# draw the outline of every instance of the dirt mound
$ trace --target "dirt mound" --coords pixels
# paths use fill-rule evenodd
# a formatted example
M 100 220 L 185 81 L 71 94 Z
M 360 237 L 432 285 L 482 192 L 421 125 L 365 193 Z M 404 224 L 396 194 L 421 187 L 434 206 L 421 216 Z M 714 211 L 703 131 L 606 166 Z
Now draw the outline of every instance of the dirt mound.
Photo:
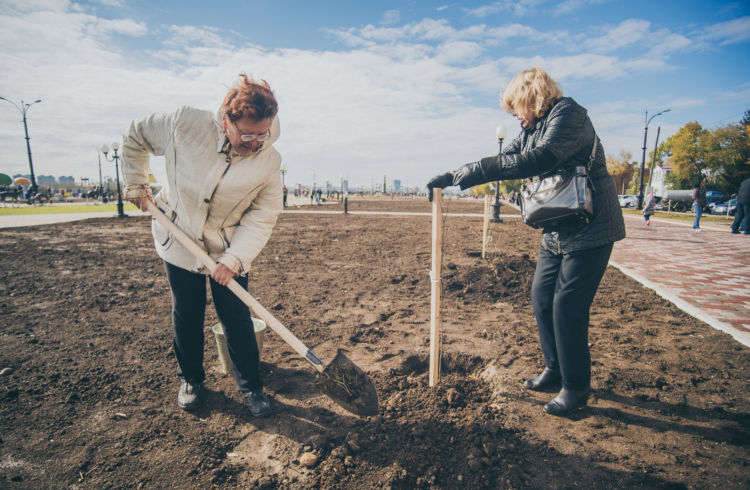
M 488 261 L 483 261 L 478 265 L 474 264 L 462 266 L 450 263 L 445 267 L 449 270 L 445 276 L 448 291 L 455 292 L 456 296 L 467 303 L 486 303 L 501 300 L 515 303 L 519 305 L 526 305 L 530 300 L 530 290 L 536 263 L 527 254 L 517 255 L 498 254 L 490 257 Z

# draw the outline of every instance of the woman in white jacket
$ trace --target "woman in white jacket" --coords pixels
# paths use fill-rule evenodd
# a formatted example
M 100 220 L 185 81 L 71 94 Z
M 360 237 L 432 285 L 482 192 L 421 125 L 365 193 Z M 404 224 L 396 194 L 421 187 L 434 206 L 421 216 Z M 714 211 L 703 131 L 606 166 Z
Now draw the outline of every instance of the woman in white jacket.
M 242 74 L 239 82 L 228 92 L 217 114 L 184 106 L 167 113 L 158 113 L 133 122 L 123 137 L 122 165 L 126 186 L 125 197 L 144 211 L 148 200 L 152 200 L 162 210 L 218 263 L 209 280 L 217 315 L 224 327 L 235 378 L 249 410 L 255 417 L 268 416 L 271 412 L 270 402 L 263 392 L 259 369 L 259 354 L 249 309 L 226 286 L 233 277 L 247 289 L 249 265 L 267 243 L 282 207 L 282 187 L 279 175 L 281 157 L 271 144 L 279 137 L 278 104 L 266 81 L 256 81 Z M 205 373 L 203 362 L 207 269 L 157 222 L 152 220 L 152 231 L 158 255 L 164 260 L 172 297 L 172 320 L 174 331 L 174 346 L 181 382 L 177 403 L 183 410 L 194 410 L 199 406 Z M 154 199 L 148 184 L 149 155 L 164 155 L 166 165 L 166 181 Z

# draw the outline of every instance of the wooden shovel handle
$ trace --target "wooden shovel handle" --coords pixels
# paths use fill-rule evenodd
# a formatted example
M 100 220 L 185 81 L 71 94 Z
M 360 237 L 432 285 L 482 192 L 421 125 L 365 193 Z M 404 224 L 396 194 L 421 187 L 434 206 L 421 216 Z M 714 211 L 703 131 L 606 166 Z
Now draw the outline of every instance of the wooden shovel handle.
M 325 368 L 324 363 L 290 331 L 267 310 L 238 283 L 233 278 L 227 287 L 239 297 L 248 307 L 301 356 L 307 359 L 321 374 Z M 147 207 L 153 218 L 172 234 L 174 238 L 186 248 L 212 272 L 217 265 L 215 261 L 182 230 L 165 215 L 153 202 L 149 201 Z

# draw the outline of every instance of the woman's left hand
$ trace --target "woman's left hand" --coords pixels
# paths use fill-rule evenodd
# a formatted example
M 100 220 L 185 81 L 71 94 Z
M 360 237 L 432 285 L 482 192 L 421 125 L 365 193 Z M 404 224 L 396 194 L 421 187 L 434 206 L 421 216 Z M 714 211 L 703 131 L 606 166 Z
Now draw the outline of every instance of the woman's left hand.
M 235 276 L 235 274 L 228 268 L 224 264 L 218 263 L 211 274 L 211 278 L 218 283 L 226 287 Z

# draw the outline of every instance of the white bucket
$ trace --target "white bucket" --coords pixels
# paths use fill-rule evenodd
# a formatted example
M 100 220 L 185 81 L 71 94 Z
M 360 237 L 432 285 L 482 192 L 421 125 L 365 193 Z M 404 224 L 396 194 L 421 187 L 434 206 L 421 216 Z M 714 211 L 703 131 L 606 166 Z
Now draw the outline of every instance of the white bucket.
M 232 372 L 233 369 L 231 359 L 229 354 L 223 327 L 222 323 L 217 323 L 212 328 L 216 340 L 219 356 L 219 360 L 224 374 L 228 374 Z M 258 348 L 259 357 L 262 353 L 263 344 L 265 331 L 267 327 L 265 322 L 263 320 L 253 317 L 252 320 L 254 327 L 256 340 Z

